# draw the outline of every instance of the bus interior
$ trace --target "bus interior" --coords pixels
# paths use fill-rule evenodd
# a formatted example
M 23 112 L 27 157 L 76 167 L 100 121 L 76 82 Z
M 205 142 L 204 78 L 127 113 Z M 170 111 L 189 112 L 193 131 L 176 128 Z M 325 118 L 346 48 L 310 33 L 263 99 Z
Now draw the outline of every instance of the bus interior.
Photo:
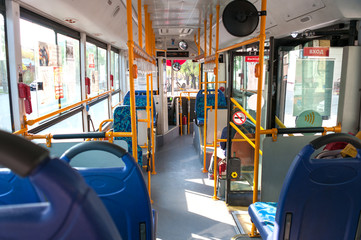
M 0 213 L 0 239 L 140 239 L 144 240 L 225 239 L 361 239 L 361 152 L 361 127 L 361 2 L 357 0 L 153 0 L 0 0 Z

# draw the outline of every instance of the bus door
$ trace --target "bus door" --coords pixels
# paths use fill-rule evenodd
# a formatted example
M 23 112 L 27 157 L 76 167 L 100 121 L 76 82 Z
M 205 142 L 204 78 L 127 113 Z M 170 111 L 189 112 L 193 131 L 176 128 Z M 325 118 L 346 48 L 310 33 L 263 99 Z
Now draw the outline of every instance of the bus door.
M 258 79 L 255 73 L 256 66 L 259 61 L 258 52 L 235 52 L 231 53 L 230 61 L 231 63 L 231 78 L 229 92 L 230 99 L 228 107 L 229 119 L 228 129 L 227 156 L 227 173 L 226 202 L 231 205 L 244 205 L 252 202 L 254 158 L 254 148 L 245 138 L 254 143 L 255 133 L 255 126 L 257 99 L 257 95 Z M 262 110 L 262 117 L 261 126 L 265 126 L 266 116 L 267 87 L 263 79 Z M 264 79 L 269 78 L 266 69 L 267 61 L 265 61 L 264 72 Z M 242 133 L 238 132 L 233 126 L 237 127 Z M 267 54 L 265 59 L 268 59 Z

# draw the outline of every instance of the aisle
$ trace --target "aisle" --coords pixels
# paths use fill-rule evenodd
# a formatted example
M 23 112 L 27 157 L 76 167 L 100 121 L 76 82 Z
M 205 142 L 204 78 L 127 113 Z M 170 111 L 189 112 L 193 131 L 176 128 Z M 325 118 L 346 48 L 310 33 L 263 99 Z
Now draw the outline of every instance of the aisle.
M 210 239 L 230 239 L 237 234 L 234 221 L 231 215 L 228 211 L 224 201 L 215 201 L 212 199 L 213 193 L 213 181 L 207 179 L 207 173 L 202 173 L 202 167 L 192 143 L 192 135 L 178 136 L 174 141 L 168 143 L 159 150 L 156 154 L 156 167 L 157 175 L 152 175 L 152 198 L 154 202 L 153 207 L 158 213 L 158 220 L 157 239 L 164 240 Z

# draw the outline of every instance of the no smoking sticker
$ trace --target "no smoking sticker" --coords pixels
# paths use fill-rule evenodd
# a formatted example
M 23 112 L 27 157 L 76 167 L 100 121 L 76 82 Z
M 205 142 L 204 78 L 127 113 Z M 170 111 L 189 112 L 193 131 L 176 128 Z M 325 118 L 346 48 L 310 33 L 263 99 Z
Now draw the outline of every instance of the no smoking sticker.
M 241 125 L 245 123 L 246 121 L 246 116 L 243 112 L 239 111 L 233 114 L 233 122 L 237 125 Z

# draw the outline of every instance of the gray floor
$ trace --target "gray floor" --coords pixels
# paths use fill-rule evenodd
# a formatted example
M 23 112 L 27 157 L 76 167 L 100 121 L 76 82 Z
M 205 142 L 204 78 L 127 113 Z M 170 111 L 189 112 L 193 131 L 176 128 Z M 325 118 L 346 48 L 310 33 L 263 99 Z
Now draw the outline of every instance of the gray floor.
M 158 211 L 157 239 L 164 240 L 208 239 L 230 239 L 237 234 L 234 221 L 231 215 L 228 211 L 226 205 L 223 201 L 215 201 L 212 199 L 213 193 L 213 181 L 207 180 L 207 174 L 201 171 L 202 167 L 197 154 L 192 144 L 192 135 L 179 136 L 171 142 L 167 143 L 157 151 L 155 159 L 156 169 L 157 174 L 152 176 L 152 192 L 153 208 Z

